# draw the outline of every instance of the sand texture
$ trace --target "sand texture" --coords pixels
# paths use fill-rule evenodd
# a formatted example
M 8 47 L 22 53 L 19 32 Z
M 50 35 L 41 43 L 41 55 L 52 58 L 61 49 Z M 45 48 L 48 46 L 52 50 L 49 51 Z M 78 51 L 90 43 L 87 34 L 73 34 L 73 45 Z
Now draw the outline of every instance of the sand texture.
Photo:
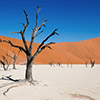
M 19 79 L 23 80 L 24 78 L 25 69 L 25 65 L 16 65 L 17 70 L 13 70 L 9 68 L 9 70 L 7 71 L 3 71 L 3 70 L 0 66 L 0 100 L 100 100 L 100 65 L 95 65 L 92 69 L 89 64 L 87 67 L 84 65 L 69 65 L 69 67 L 66 65 L 57 66 L 59 65 L 53 65 L 52 67 L 49 65 L 33 65 L 33 76 L 35 81 L 35 85 L 32 85 L 28 83 L 18 83 L 3 79 L 2 78 L 2 77 L 12 75 L 11 79 L 12 78 L 15 79 Z M 6 95 L 6 96 L 2 94 L 5 93 Z M 7 91 L 6 93 L 7 89 L 9 89 L 8 92 Z M 11 89 L 9 88 L 12 87 Z M 12 67 L 11 65 L 10 67 Z
M 51 62 L 56 63 L 60 63 L 58 62 L 62 63 L 67 64 L 65 63 L 81 64 L 85 64 L 86 62 L 90 63 L 90 59 L 91 57 L 93 61 L 94 59 L 96 64 L 100 64 L 100 38 L 96 38 L 92 39 L 78 42 L 71 42 L 57 43 L 51 46 L 52 48 L 52 50 L 50 50 L 47 48 L 42 52 L 38 55 L 34 62 L 38 64 L 47 64 Z M 2 59 L 2 56 L 6 54 L 6 53 L 8 49 L 8 54 L 9 52 L 12 56 L 13 54 L 13 50 L 16 54 L 18 51 L 19 50 L 12 47 L 6 43 L 0 43 L 0 59 Z M 17 45 L 23 46 L 23 44 L 21 40 L 11 38 L 2 36 L 0 36 L 1 39 L 4 39 L 12 41 L 12 43 L 13 43 Z M 26 62 L 25 54 L 22 52 L 21 52 L 17 60 L 17 64 L 22 64 Z M 36 47 L 40 44 L 36 43 L 34 44 L 33 53 L 36 51 Z M 27 42 L 28 44 L 30 43 L 28 42 Z M 8 58 L 7 58 L 8 60 L 10 59 Z

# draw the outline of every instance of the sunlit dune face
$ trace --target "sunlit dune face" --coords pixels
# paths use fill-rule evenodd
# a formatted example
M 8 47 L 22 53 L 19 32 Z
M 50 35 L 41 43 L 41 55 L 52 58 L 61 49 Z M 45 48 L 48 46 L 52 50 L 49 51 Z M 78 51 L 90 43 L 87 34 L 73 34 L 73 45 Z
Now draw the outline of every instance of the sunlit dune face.
M 52 49 L 53 50 L 50 50 L 47 48 L 42 52 L 38 55 L 34 62 L 38 64 L 49 64 L 51 62 L 55 63 L 58 64 L 56 63 L 72 64 L 81 64 L 90 63 L 90 59 L 91 57 L 93 61 L 94 59 L 96 63 L 100 63 L 100 45 L 99 47 L 100 42 L 100 38 L 94 38 L 96 39 L 87 40 L 79 42 L 70 42 L 58 43 L 51 45 Z M 3 55 L 6 56 L 6 54 L 7 50 L 9 54 L 13 55 L 13 51 L 17 54 L 19 49 L 17 49 L 13 47 L 12 48 L 9 44 L 5 43 L 0 43 L 0 58 L 1 60 Z M 18 45 L 23 46 L 23 44 L 21 40 L 11 38 L 2 36 L 0 36 L 1 39 L 4 39 L 12 41 L 14 44 Z M 16 63 L 18 64 L 22 64 L 26 62 L 26 55 L 22 52 L 20 52 L 19 56 Z M 35 51 L 39 44 L 37 43 L 35 43 L 33 49 L 33 55 Z M 9 60 L 9 57 L 6 58 Z M 29 44 L 29 42 L 26 43 Z

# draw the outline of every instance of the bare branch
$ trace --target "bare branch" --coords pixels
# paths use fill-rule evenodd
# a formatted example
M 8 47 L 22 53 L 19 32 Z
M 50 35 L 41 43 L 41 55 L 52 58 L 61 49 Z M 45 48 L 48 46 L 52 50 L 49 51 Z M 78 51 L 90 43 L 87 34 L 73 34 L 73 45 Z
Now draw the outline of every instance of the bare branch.
M 50 49 L 53 49 L 48 45 L 55 44 L 55 42 L 51 42 L 49 43 L 44 45 L 39 52 L 40 52 L 47 47 Z
M 35 38 L 36 37 L 44 31 L 42 29 L 42 31 L 38 33 L 33 37 Z
M 14 56 L 14 58 L 17 58 L 20 52 L 19 50 L 17 56 L 16 54 L 13 50 Z
M 8 67 L 10 66 L 8 65 L 10 65 L 13 58 L 13 56 L 9 55 L 7 50 L 6 55 L 6 56 L 10 57 L 10 60 L 7 66 Z M 7 68 L 7 69 L 8 69 L 9 68 Z
M 20 23 L 25 27 L 26 25 L 24 23 Z
M 18 57 L 20 52 L 19 50 L 18 53 L 16 57 Z
M 45 25 L 45 24 L 48 20 L 48 19 L 44 21 L 41 26 L 37 28 L 37 31 L 41 29 L 43 25 L 44 27 Z
M 38 23 L 38 14 L 40 10 L 40 8 L 39 6 L 36 14 L 36 24 L 34 29 L 33 30 L 32 36 L 29 48 L 29 51 L 32 52 L 33 45 L 34 41 L 34 37 L 37 32 L 36 27 L 37 29 Z
M 11 57 L 12 57 L 12 56 L 8 54 L 8 50 L 6 53 L 6 56 Z
M 43 26 L 46 27 L 45 23 Z
M 34 31 L 35 31 L 38 25 L 38 14 L 40 10 L 40 7 L 39 7 L 36 14 L 36 25 Z
M 17 56 L 16 55 L 14 51 L 13 52 L 14 55 L 13 58 Z
M 24 35 L 27 28 L 29 24 L 28 16 L 25 10 L 23 10 L 24 13 L 26 17 L 27 24 L 25 25 L 26 24 L 22 24 L 24 25 L 24 29 L 22 33 L 24 34 L 22 35 Z
M 10 62 L 9 64 L 7 60 L 4 55 L 3 57 L 2 55 L 3 61 L 0 60 L 0 63 L 3 64 L 3 69 L 6 70 L 7 70 L 10 64 Z M 7 62 L 7 67 L 5 67 L 5 65 Z
M 4 65 L 6 64 L 4 62 L 0 60 L 0 63 Z
M 0 63 L 3 65 L 3 69 L 6 70 L 7 70 L 5 67 L 5 61 L 4 57 L 2 62 L 0 59 Z
M 8 41 L 6 40 L 1 40 L 0 38 L 0 42 L 5 42 L 9 44 L 13 47 L 19 48 L 20 51 L 25 51 L 23 52 L 27 53 L 25 49 L 23 47 L 15 45 L 9 40 Z
M 90 58 L 91 68 L 93 68 L 95 63 L 95 61 L 92 61 L 92 58 Z
M 51 47 L 49 46 L 50 44 L 55 44 L 54 42 L 50 42 L 51 43 L 45 44 L 45 45 L 44 44 L 52 36 L 56 34 L 56 32 L 58 29 L 55 29 L 45 40 L 43 40 L 43 42 L 38 46 L 37 50 L 34 55 L 32 56 L 32 58 L 31 58 L 30 62 L 32 62 L 40 52 L 43 51 L 47 47 L 51 49 Z M 58 35 L 58 34 L 57 34 Z M 44 46 L 43 45 L 44 45 Z
M 27 24 L 25 25 L 24 23 L 20 23 L 23 24 L 24 28 L 24 30 L 19 32 L 12 32 L 12 34 L 16 33 L 20 33 L 22 37 L 22 39 L 26 50 L 27 52 L 28 48 L 24 35 L 29 24 L 28 16 L 25 10 L 23 10 L 24 13 L 26 17 Z
M 27 52 L 28 50 L 28 48 L 27 43 L 23 34 L 20 35 L 22 35 L 22 39 L 25 47 L 26 49 Z
M 22 34 L 21 33 L 21 31 L 19 32 L 11 32 L 11 34 L 18 33 Z
M 40 32 L 36 35 L 34 34 L 38 33 L 36 32 L 40 30 L 43 25 L 44 27 L 47 20 L 48 22 L 48 19 L 43 22 L 41 26 L 37 28 L 38 24 L 38 14 L 40 10 L 40 8 L 39 6 L 36 14 L 36 25 L 34 29 L 33 30 L 31 41 L 29 48 L 29 51 L 32 52 L 33 45 L 35 37 L 39 35 L 39 34 L 43 32 L 43 31 Z
M 4 64 L 6 60 L 7 65 L 8 63 L 8 62 L 5 56 L 2 56 Z
M 24 27 L 24 30 L 20 32 L 22 37 L 22 39 L 26 50 L 27 52 L 28 48 L 24 35 L 29 24 L 28 16 L 25 10 L 23 10 L 24 13 L 26 17 L 27 24 L 26 25 L 23 23 L 22 23 Z
M 42 47 L 45 42 L 52 36 L 56 34 L 59 35 L 55 32 L 59 29 L 56 29 L 44 40 L 43 41 L 39 46 L 38 49 Z
M 59 35 L 56 31 L 55 34 L 59 36 Z

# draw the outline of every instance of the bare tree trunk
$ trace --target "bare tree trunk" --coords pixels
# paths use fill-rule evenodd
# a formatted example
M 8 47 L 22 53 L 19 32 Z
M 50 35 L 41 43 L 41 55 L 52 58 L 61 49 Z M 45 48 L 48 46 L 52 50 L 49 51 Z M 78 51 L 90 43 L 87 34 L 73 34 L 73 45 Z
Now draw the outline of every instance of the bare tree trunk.
M 14 60 L 13 67 L 13 69 L 16 69 L 15 64 L 16 64 L 16 60 Z
M 0 60 L 0 62 L 3 66 L 4 71 L 8 70 L 9 67 L 11 63 L 12 58 L 11 56 L 9 63 L 7 60 L 3 55 L 2 58 L 3 56 L 3 61 Z M 7 66 L 5 68 L 5 66 L 7 62 Z
M 32 64 L 29 64 L 28 66 L 27 64 L 26 71 L 25 77 L 26 81 L 32 82 L 33 81 L 32 70 Z
M 90 58 L 91 68 L 93 68 L 95 63 L 95 61 L 92 61 L 92 58 Z
M 7 64 L 7 68 L 5 69 L 8 69 L 11 63 L 12 59 L 12 58 L 11 56 L 9 63 Z
M 5 70 L 6 72 L 7 68 L 6 70 L 5 65 L 3 65 L 4 72 Z
M 5 59 L 3 59 L 3 63 L 0 59 L 0 61 L 3 65 L 4 72 L 6 70 L 7 70 L 5 66 Z
M 69 59 L 67 62 L 67 67 L 69 67 Z
M 26 73 L 25 74 L 25 80 L 31 82 L 33 81 L 32 70 L 32 62 L 30 62 L 31 56 L 27 58 Z
M 19 55 L 20 51 L 18 51 L 18 54 L 15 54 L 15 52 L 12 53 L 14 53 L 13 60 L 14 60 L 13 65 L 13 69 L 16 69 L 15 65 L 16 63 L 16 61 Z

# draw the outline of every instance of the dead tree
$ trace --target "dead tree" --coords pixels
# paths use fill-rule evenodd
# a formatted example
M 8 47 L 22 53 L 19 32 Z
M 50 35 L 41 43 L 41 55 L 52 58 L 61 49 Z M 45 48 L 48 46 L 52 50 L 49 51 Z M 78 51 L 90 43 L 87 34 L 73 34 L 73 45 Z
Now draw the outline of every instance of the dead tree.
M 16 54 L 13 50 L 13 56 L 9 55 L 7 51 L 6 56 L 7 56 L 11 58 L 12 56 L 13 62 L 13 69 L 16 69 L 15 65 L 16 63 L 16 61 L 19 55 L 20 51 L 19 50 L 17 56 Z
M 72 61 L 71 63 L 71 69 L 72 67 Z
M 8 65 L 8 62 L 4 56 L 2 56 L 3 60 L 4 61 L 0 60 L 0 62 L 3 66 L 4 71 L 8 69 L 9 66 L 7 66 L 7 69 L 5 66 L 7 62 Z
M 61 62 L 58 62 L 58 65 L 61 66 Z
M 15 65 L 16 63 L 16 61 L 19 55 L 20 51 L 19 50 L 17 56 L 15 52 L 12 53 L 14 53 L 13 60 L 14 60 L 13 65 L 13 69 L 16 69 Z
M 49 63 L 49 64 L 52 68 L 53 63 L 51 60 Z
M 9 67 L 11 63 L 12 58 L 11 56 L 9 63 L 7 60 L 4 56 L 2 56 L 3 60 L 4 61 L 0 60 L 0 62 L 3 66 L 4 71 L 8 70 Z M 6 63 L 7 65 L 5 68 Z
M 69 67 L 69 59 L 67 62 L 67 67 Z
M 91 68 L 93 68 L 95 63 L 95 61 L 92 61 L 92 58 L 90 58 Z
M 86 68 L 88 64 L 88 61 L 85 62 Z
M 23 45 L 24 43 L 24 47 L 13 44 L 10 40 L 4 40 L 0 39 L 1 42 L 5 42 L 9 44 L 13 47 L 17 48 L 21 51 L 22 51 L 26 54 L 27 60 L 26 68 L 25 79 L 26 81 L 31 82 L 33 83 L 32 68 L 32 63 L 33 63 L 35 58 L 36 58 L 39 53 L 40 53 L 46 48 L 53 49 L 49 46 L 52 44 L 54 44 L 54 42 L 49 42 L 51 43 L 44 44 L 49 38 L 56 34 L 56 35 L 60 35 L 56 32 L 57 30 L 56 28 L 49 36 L 44 39 L 38 47 L 35 53 L 32 55 L 32 52 L 34 44 L 34 40 L 37 36 L 43 32 L 43 29 L 41 32 L 40 30 L 44 25 L 45 27 L 45 24 L 48 20 L 49 19 L 45 20 L 38 28 L 38 14 L 40 10 L 40 7 L 39 7 L 36 13 L 36 24 L 34 29 L 31 30 L 33 30 L 30 43 L 28 47 L 24 34 L 25 36 L 25 33 L 29 25 L 28 15 L 27 14 L 25 10 L 23 10 L 24 14 L 25 14 L 27 23 L 26 24 L 22 23 L 22 24 L 24 27 L 24 29 L 18 32 L 12 32 L 12 34 L 15 33 L 21 34 Z
M 3 66 L 3 69 L 6 70 L 5 65 L 5 64 L 1 59 L 0 62 Z

